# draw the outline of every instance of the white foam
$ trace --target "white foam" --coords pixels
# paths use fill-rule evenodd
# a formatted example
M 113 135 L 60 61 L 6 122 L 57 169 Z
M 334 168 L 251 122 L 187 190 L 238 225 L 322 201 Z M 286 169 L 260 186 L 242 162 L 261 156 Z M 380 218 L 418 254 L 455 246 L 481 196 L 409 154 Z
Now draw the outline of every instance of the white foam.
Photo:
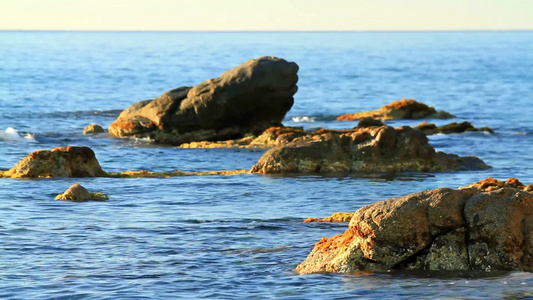
M 11 127 L 8 127 L 5 131 L 0 130 L 0 141 L 9 141 L 28 142 L 36 142 L 36 141 L 33 134 L 19 134 L 17 130 Z
M 317 119 L 315 117 L 303 116 L 294 116 L 296 117 L 292 117 L 292 121 L 295 122 L 313 122 Z

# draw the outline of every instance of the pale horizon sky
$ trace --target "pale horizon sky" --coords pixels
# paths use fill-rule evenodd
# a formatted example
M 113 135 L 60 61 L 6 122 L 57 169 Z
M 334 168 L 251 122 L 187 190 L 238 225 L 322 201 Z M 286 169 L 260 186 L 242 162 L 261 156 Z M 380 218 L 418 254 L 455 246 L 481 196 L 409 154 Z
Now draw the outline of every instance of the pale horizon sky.
M 384 31 L 455 30 L 533 30 L 533 0 L 371 0 L 272 0 L 266 1 L 248 0 L 48 0 L 0 0 L 0 30 L 98 30 L 121 31 Z

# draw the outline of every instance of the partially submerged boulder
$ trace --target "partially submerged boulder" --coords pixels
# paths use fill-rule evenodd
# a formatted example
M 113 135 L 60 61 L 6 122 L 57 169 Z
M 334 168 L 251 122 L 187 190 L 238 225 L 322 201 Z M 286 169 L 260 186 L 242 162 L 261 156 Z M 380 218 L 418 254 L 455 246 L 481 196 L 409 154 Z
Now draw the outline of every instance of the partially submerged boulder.
M 90 134 L 103 133 L 104 131 L 104 130 L 100 125 L 96 124 L 92 124 L 85 127 L 83 133 L 85 135 Z
M 454 118 L 453 114 L 443 111 L 436 111 L 434 107 L 429 106 L 425 104 L 412 99 L 401 99 L 403 100 L 398 100 L 382 107 L 375 111 L 370 111 L 351 114 L 345 114 L 338 117 L 337 120 L 344 121 L 351 121 L 369 117 L 380 120 L 391 120 L 414 119 L 445 119 Z
M 309 255 L 295 270 L 301 274 L 324 272 L 384 271 L 391 269 L 401 269 L 443 271 L 480 271 L 517 270 L 533 272 L 533 194 L 514 187 L 502 187 L 490 190 L 480 189 L 476 186 L 456 190 L 447 188 L 440 188 L 378 202 L 362 208 L 355 212 L 346 233 L 319 241 Z
M 69 187 L 64 193 L 56 195 L 55 200 L 72 201 L 77 202 L 90 201 L 90 200 L 97 201 L 104 201 L 109 199 L 108 196 L 99 192 L 95 193 L 91 193 L 87 191 L 87 189 L 77 183 Z
M 454 122 L 438 127 L 433 123 L 429 123 L 423 122 L 412 128 L 419 130 L 423 132 L 427 135 L 440 134 L 450 134 L 468 132 L 481 132 L 494 133 L 494 130 L 488 127 L 484 127 L 478 128 L 474 127 L 471 123 L 465 121 L 460 123 Z
M 297 92 L 297 64 L 274 57 L 262 57 L 250 60 L 235 68 L 225 72 L 220 77 L 208 80 L 194 87 L 181 87 L 167 92 L 158 98 L 139 102 L 124 110 L 109 128 L 109 132 L 118 137 L 148 137 L 159 143 L 178 145 L 185 143 L 204 141 L 220 141 L 241 138 L 249 134 L 258 135 L 268 128 L 274 126 L 280 126 L 285 115 L 294 103 L 293 95 Z
M 13 168 L 4 172 L 0 171 L 0 177 L 19 178 L 73 177 L 106 177 L 107 173 L 102 169 L 92 149 L 85 147 L 80 147 L 71 146 L 67 147 L 61 147 L 50 150 L 38 150 L 31 153 L 18 162 Z
M 476 157 L 460 157 L 456 155 L 437 152 L 429 143 L 424 133 L 407 126 L 396 128 L 385 126 L 357 127 L 352 130 L 322 130 L 297 138 L 286 144 L 268 150 L 251 169 L 251 173 L 315 173 L 338 172 L 391 172 L 414 171 L 430 172 L 472 170 L 479 170 L 489 168 L 485 163 Z

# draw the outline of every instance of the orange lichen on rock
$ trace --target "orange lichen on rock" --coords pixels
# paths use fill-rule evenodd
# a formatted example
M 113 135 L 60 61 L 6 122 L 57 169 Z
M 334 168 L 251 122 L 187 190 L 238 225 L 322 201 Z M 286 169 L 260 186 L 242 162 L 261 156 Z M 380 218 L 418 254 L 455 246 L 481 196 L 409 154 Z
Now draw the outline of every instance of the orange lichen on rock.
M 455 117 L 451 114 L 443 111 L 437 111 L 432 107 L 412 99 L 402 99 L 383 106 L 377 110 L 350 114 L 345 114 L 338 117 L 337 120 L 342 121 L 351 121 L 369 117 L 376 119 L 383 120 L 419 119 L 432 118 L 445 119 Z
M 304 223 L 315 222 L 349 222 L 353 216 L 354 213 L 352 212 L 349 213 L 337 212 L 325 218 L 320 219 L 318 218 L 308 218 L 303 221 Z
M 313 251 L 323 251 L 321 252 L 333 251 L 341 249 L 346 246 L 354 240 L 354 238 L 358 237 L 358 234 L 355 229 L 351 228 L 347 230 L 341 235 L 337 235 L 330 238 L 324 237 L 318 242 L 315 245 Z
M 533 183 L 527 186 L 522 183 L 516 178 L 509 178 L 504 182 L 497 179 L 490 177 L 488 177 L 475 183 L 461 188 L 459 189 L 470 188 L 474 188 L 479 189 L 485 191 L 491 191 L 507 187 L 515 188 L 520 190 L 527 191 L 531 191 L 533 187 Z

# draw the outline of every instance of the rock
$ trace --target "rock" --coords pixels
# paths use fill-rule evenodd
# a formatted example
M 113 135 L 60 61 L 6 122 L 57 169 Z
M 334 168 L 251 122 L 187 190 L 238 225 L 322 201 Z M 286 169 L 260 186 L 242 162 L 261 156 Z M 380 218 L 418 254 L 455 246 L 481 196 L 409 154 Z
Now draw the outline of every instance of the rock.
M 98 201 L 102 201 L 110 199 L 108 196 L 99 192 L 97 193 L 89 193 L 84 187 L 77 183 L 69 187 L 64 193 L 56 195 L 55 200 L 59 200 L 79 202 L 93 200 Z
M 0 173 L 0 177 L 21 178 L 63 177 L 106 177 L 107 173 L 103 171 L 95 156 L 95 154 L 89 147 L 76 147 L 70 146 L 56 148 L 52 150 L 40 150 L 32 152 L 20 161 L 11 169 Z
M 432 107 L 412 99 L 401 99 L 393 102 L 378 109 L 379 110 L 349 114 L 345 114 L 338 117 L 337 120 L 344 121 L 348 121 L 359 120 L 368 117 L 381 120 L 391 120 L 414 119 L 445 119 L 454 118 L 453 114 L 443 111 L 437 111 Z
M 270 127 L 258 136 L 250 135 L 243 138 L 224 141 L 212 141 L 214 142 L 206 141 L 194 142 L 181 144 L 179 147 L 184 148 L 268 148 L 280 145 L 286 144 L 294 139 L 294 138 L 303 136 L 309 134 L 300 127 Z
M 104 132 L 104 130 L 100 125 L 96 124 L 91 124 L 84 128 L 83 134 L 85 135 L 89 134 L 102 133 Z
M 464 121 L 466 122 L 458 123 L 456 122 L 450 123 L 437 128 L 436 124 L 423 122 L 412 128 L 419 130 L 423 132 L 427 135 L 439 134 L 447 134 L 460 133 L 472 131 L 494 133 L 494 130 L 488 127 L 475 128 L 471 123 Z
M 360 119 L 358 125 L 356 126 L 360 128 L 373 127 L 377 127 L 384 126 L 384 123 L 371 117 L 365 117 Z
M 352 211 L 351 213 L 337 212 L 328 217 L 322 219 L 316 218 L 308 218 L 303 221 L 304 223 L 315 222 L 349 222 L 353 216 L 354 213 Z
M 504 186 L 490 191 L 474 187 L 459 189 L 440 188 L 378 202 L 362 208 L 355 212 L 345 233 L 331 238 L 324 238 L 316 244 L 311 253 L 295 270 L 301 274 L 325 272 L 384 271 L 391 269 L 401 269 L 443 271 L 507 271 L 516 270 L 533 272 L 533 194 L 513 187 Z
M 18 162 L 12 169 L 4 171 L 0 170 L 0 178 L 42 178 L 65 177 L 101 177 L 124 178 L 159 178 L 185 176 L 197 176 L 220 175 L 224 176 L 244 174 L 250 173 L 245 169 L 231 170 L 190 172 L 185 172 L 180 170 L 176 170 L 172 172 L 156 172 L 144 170 L 132 171 L 114 172 L 106 173 L 100 166 L 93 151 L 87 147 L 70 147 L 62 147 L 51 150 L 39 150 L 31 153 Z
M 329 130 L 322 130 L 297 138 L 286 144 L 268 150 L 251 169 L 251 173 L 314 173 L 337 172 L 392 172 L 411 171 L 434 172 L 485 169 L 489 167 L 476 157 L 462 157 L 435 151 L 424 134 L 407 126 L 396 128 L 387 126 L 379 127 L 357 127 L 352 130 L 339 131 Z
M 158 98 L 139 102 L 124 110 L 110 127 L 108 132 L 118 137 L 148 137 L 160 143 L 177 145 L 201 141 L 221 141 L 242 138 L 249 134 L 258 135 L 271 126 L 280 126 L 286 113 L 292 106 L 294 101 L 293 96 L 297 92 L 298 67 L 295 63 L 274 57 L 262 57 L 257 59 L 250 60 L 235 68 L 224 73 L 220 77 L 208 80 L 194 87 L 181 87 L 167 92 Z

